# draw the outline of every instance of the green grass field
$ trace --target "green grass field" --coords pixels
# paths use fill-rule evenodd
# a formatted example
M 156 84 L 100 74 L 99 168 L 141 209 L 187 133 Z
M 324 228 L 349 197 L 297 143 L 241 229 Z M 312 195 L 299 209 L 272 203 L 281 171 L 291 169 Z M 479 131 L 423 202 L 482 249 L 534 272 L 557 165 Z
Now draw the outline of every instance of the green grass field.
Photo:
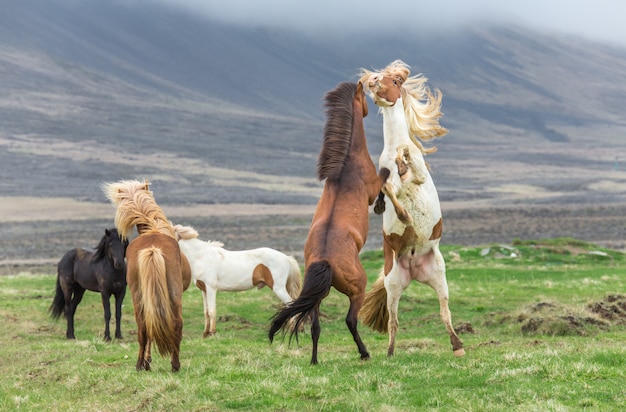
M 0 277 L 0 348 L 0 410 L 101 411 L 204 411 L 245 410 L 294 411 L 405 411 L 409 410 L 502 411 L 617 411 L 626 410 L 626 266 L 623 254 L 568 239 L 556 239 L 539 242 L 518 242 L 512 248 L 495 245 L 474 248 L 445 247 L 453 322 L 465 344 L 466 357 L 455 358 L 439 316 L 436 295 L 429 287 L 414 282 L 405 292 L 400 303 L 400 323 L 395 357 L 387 358 L 387 337 L 358 325 L 372 358 L 363 363 L 344 321 L 348 306 L 347 298 L 333 290 L 323 304 L 318 366 L 309 366 L 311 343 L 308 330 L 297 343 L 279 340 L 270 345 L 266 331 L 278 300 L 269 289 L 218 293 L 218 335 L 203 340 L 202 294 L 192 286 L 184 295 L 184 338 L 181 350 L 181 370 L 176 375 L 170 371 L 170 363 L 155 351 L 152 372 L 135 372 L 137 345 L 130 293 L 125 301 L 122 328 L 124 339 L 106 343 L 102 339 L 104 327 L 100 296 L 88 291 L 76 314 L 76 341 L 65 340 L 65 321 L 51 321 L 47 312 L 53 296 L 55 275 L 28 274 Z M 382 257 L 381 252 L 369 252 L 361 256 L 371 283 L 377 277 Z

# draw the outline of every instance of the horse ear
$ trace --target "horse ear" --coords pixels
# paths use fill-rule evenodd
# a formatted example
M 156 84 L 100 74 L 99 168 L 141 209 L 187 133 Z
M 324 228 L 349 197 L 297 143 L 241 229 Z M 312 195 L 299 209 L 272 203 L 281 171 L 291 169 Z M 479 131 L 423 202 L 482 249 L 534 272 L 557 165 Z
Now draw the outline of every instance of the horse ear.
M 368 113 L 368 109 L 367 100 L 363 89 L 363 85 L 361 81 L 360 80 L 357 84 L 357 89 L 356 91 L 357 95 L 362 107 L 362 117 L 364 118 L 366 117 Z
M 105 232 L 106 236 L 109 236 L 111 233 L 108 228 L 105 228 Z

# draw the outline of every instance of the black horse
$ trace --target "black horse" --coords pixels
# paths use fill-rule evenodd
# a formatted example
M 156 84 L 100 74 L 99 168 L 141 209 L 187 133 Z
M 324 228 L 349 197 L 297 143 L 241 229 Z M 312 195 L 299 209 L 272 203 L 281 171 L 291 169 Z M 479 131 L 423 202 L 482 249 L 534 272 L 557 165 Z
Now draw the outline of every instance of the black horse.
M 80 248 L 73 249 L 67 252 L 58 263 L 58 274 L 54 299 L 49 309 L 52 318 L 58 319 L 62 312 L 67 320 L 67 328 L 66 335 L 67 339 L 75 339 L 74 330 L 74 316 L 78 305 L 81 301 L 86 290 L 100 292 L 104 309 L 105 321 L 105 340 L 111 341 L 109 325 L 111 317 L 110 302 L 110 296 L 115 295 L 116 311 L 116 328 L 115 337 L 121 340 L 121 312 L 122 302 L 126 292 L 126 271 L 125 254 L 128 244 L 128 240 L 122 241 L 116 229 L 105 229 L 105 233 L 95 251 L 90 251 Z

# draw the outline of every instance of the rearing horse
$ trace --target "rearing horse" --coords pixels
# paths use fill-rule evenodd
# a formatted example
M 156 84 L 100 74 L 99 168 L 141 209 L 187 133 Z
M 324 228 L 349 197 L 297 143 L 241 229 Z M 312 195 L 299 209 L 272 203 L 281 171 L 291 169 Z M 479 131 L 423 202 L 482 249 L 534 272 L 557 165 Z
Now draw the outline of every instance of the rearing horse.
M 350 307 L 345 320 L 357 346 L 362 359 L 369 359 L 369 354 L 357 330 L 358 314 L 363 302 L 367 280 L 365 271 L 359 259 L 359 253 L 367 238 L 369 223 L 368 208 L 375 200 L 380 190 L 380 180 L 377 175 L 375 166 L 368 152 L 363 122 L 368 110 L 362 84 L 343 82 L 325 96 L 327 120 L 324 131 L 324 141 L 318 162 L 318 178 L 325 181 L 323 191 L 314 214 L 304 249 L 306 267 L 302 291 L 297 299 L 275 314 L 269 332 L 269 337 L 272 342 L 277 331 L 283 328 L 289 319 L 295 316 L 295 327 L 291 329 L 291 336 L 297 336 L 299 327 L 310 314 L 312 324 L 311 333 L 313 344 L 311 364 L 318 364 L 317 351 L 320 329 L 319 315 L 321 301 L 329 294 L 331 286 L 350 298 Z
M 401 295 L 413 279 L 426 284 L 436 291 L 440 306 L 440 316 L 449 334 L 454 353 L 458 357 L 464 355 L 463 344 L 452 327 L 451 315 L 448 304 L 449 298 L 444 259 L 438 247 L 442 233 L 442 216 L 437 192 L 423 155 L 434 152 L 434 148 L 424 148 L 419 139 L 428 140 L 447 134 L 447 130 L 439 125 L 441 96 L 438 90 L 432 93 L 426 83 L 427 79 L 419 75 L 411 77 L 409 67 L 402 61 L 396 60 L 379 72 L 363 70 L 360 79 L 383 114 L 384 149 L 379 158 L 379 174 L 383 182 L 380 196 L 376 203 L 375 211 L 383 214 L 383 236 L 384 266 L 378 279 L 366 296 L 361 313 L 363 322 L 379 332 L 389 332 L 388 356 L 393 355 L 398 324 L 398 306 Z
M 179 357 L 183 326 L 182 311 L 182 292 L 188 288 L 191 281 L 191 271 L 189 263 L 185 256 L 180 250 L 173 227 L 155 201 L 149 187 L 149 183 L 131 180 L 103 185 L 103 191 L 116 208 L 115 225 L 123 239 L 127 238 L 135 226 L 139 235 L 130 242 L 126 251 L 127 265 L 127 282 L 131 292 L 135 318 L 138 329 L 139 354 L 136 366 L 136 370 L 150 370 L 151 360 L 151 345 L 153 341 L 162 356 L 171 355 L 172 372 L 180 369 Z

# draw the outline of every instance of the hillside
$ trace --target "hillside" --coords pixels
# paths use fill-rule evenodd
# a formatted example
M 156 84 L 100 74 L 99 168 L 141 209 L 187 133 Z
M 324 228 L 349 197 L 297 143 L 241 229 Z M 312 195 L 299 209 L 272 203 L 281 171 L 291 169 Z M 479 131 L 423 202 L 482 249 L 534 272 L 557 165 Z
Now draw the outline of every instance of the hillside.
M 482 205 L 623 202 L 626 196 L 626 117 L 626 50 L 575 38 L 531 31 L 521 27 L 469 27 L 461 30 L 420 35 L 416 34 L 311 37 L 277 29 L 230 26 L 160 6 L 141 8 L 134 2 L 32 0 L 5 4 L 0 12 L 0 193 L 4 196 L 64 197 L 104 203 L 99 184 L 122 178 L 150 178 L 158 187 L 158 201 L 168 204 L 225 203 L 316 203 L 320 186 L 314 174 L 324 120 L 321 104 L 323 95 L 342 80 L 353 80 L 360 67 L 379 68 L 399 57 L 424 74 L 444 93 L 444 124 L 451 132 L 437 143 L 438 153 L 428 158 L 444 204 Z M 372 109 L 366 121 L 370 149 L 375 159 L 382 148 L 381 117 Z

